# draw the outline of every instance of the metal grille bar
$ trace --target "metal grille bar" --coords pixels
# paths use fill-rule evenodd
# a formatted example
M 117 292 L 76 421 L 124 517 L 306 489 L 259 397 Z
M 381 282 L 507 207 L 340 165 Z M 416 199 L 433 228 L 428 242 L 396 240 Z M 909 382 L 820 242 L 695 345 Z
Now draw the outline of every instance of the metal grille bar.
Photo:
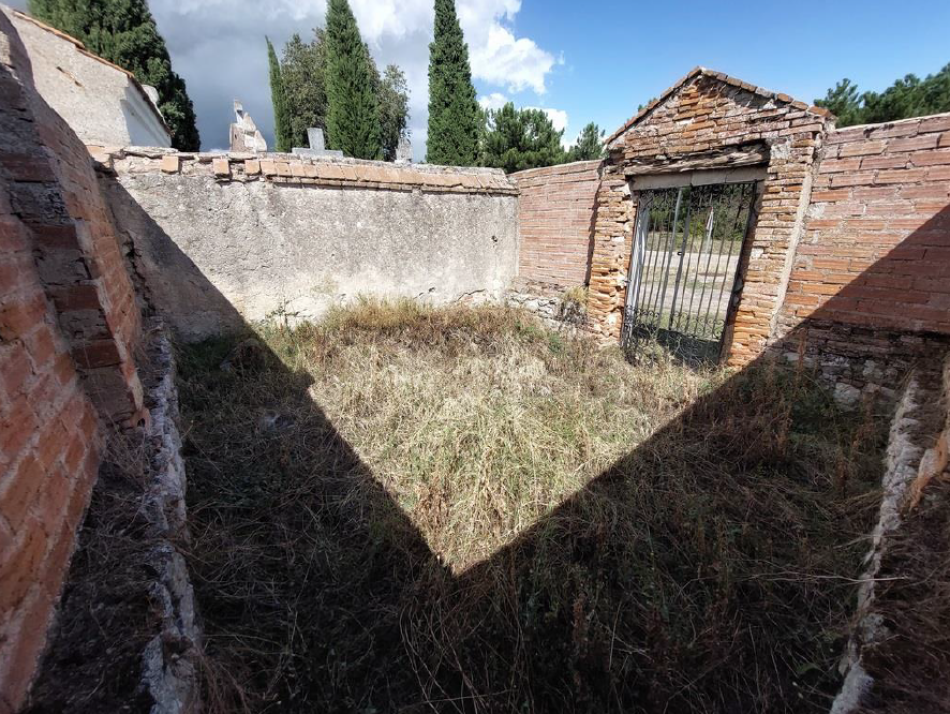
M 689 363 L 706 363 L 719 361 L 743 241 L 753 218 L 756 182 L 747 182 L 651 190 L 640 192 L 621 343 L 630 356 L 637 359 L 665 351 Z

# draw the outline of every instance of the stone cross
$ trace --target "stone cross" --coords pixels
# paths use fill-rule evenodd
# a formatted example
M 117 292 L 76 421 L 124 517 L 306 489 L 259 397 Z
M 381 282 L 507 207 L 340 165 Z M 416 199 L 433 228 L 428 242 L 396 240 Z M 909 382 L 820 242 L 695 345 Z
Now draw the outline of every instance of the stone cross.
M 309 148 L 293 147 L 292 152 L 296 156 L 307 157 L 326 156 L 343 157 L 342 151 L 333 150 L 329 150 L 325 148 L 324 136 L 322 128 L 308 128 L 308 138 Z

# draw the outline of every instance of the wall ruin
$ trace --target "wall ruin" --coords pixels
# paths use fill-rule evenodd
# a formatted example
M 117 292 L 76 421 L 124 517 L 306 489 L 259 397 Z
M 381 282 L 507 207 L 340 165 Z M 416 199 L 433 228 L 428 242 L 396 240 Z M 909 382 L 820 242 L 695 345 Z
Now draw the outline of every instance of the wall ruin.
M 726 333 L 725 355 L 729 366 L 743 366 L 777 344 L 791 360 L 801 353 L 831 381 L 844 401 L 856 402 L 865 392 L 880 391 L 895 397 L 894 383 L 918 357 L 943 346 L 950 335 L 950 302 L 946 277 L 950 272 L 950 118 L 944 115 L 835 131 L 827 112 L 716 72 L 697 68 L 646 108 L 610 139 L 591 223 L 587 327 L 609 342 L 620 339 L 639 186 L 703 176 L 722 182 L 738 172 L 760 171 L 761 202 L 740 262 L 741 290 Z M 571 244 L 576 227 L 584 222 L 570 186 L 561 183 L 558 167 L 530 171 L 520 214 L 523 236 L 545 241 L 547 250 Z M 520 275 L 549 276 L 553 259 L 575 267 L 588 250 L 574 244 L 574 256 L 529 250 L 527 240 L 521 254 Z M 588 178 L 571 174 L 578 191 L 587 190 Z M 550 215 L 572 218 L 573 223 L 545 223 Z M 544 194 L 538 187 L 557 182 L 557 191 Z M 535 284 L 534 291 L 543 295 L 545 284 Z M 547 231 L 535 238 L 536 225 Z

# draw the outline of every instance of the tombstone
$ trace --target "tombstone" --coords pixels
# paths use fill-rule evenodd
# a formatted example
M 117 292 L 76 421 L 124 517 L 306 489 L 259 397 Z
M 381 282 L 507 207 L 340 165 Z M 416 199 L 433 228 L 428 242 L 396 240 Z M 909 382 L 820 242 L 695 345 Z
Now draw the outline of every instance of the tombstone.
M 310 128 L 307 130 L 308 136 L 308 142 L 311 150 L 318 151 L 324 151 L 325 149 L 324 132 L 319 128 Z
M 324 156 L 343 157 L 343 152 L 338 150 L 329 150 L 325 148 L 324 134 L 322 128 L 308 128 L 308 138 L 309 148 L 294 147 L 291 152 L 295 155 L 303 157 L 315 157 Z
M 408 135 L 401 136 L 397 146 L 395 162 L 401 164 L 412 163 L 412 146 Z
M 250 116 L 244 110 L 240 102 L 234 101 L 233 107 L 236 117 L 236 122 L 230 125 L 230 151 L 235 152 L 267 152 L 267 145 L 265 139 Z

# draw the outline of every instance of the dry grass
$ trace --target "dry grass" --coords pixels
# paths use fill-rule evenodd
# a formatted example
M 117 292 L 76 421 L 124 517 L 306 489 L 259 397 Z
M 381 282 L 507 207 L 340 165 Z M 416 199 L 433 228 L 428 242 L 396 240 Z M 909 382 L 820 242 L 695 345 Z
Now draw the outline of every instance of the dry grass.
M 215 672 L 213 708 L 223 711 L 555 711 L 692 712 L 817 711 L 827 707 L 838 680 L 835 670 L 875 500 L 880 432 L 873 419 L 845 418 L 807 376 L 757 368 L 738 378 L 692 371 L 670 364 L 635 369 L 613 351 L 546 331 L 524 313 L 500 308 L 429 308 L 368 302 L 294 330 L 272 323 L 259 328 L 268 351 L 220 368 L 235 342 L 222 340 L 188 348 L 182 355 L 182 398 L 189 429 L 187 449 L 194 548 L 191 559 Z

